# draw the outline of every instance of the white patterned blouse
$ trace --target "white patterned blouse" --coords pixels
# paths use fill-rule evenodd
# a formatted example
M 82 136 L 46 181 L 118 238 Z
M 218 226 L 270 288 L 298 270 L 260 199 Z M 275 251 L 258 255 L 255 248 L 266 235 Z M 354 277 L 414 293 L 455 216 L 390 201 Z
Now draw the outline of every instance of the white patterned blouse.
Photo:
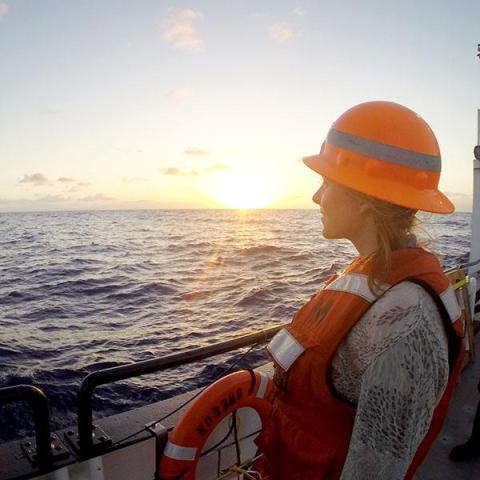
M 348 453 L 341 480 L 399 480 L 403 479 L 419 444 L 427 432 L 434 410 L 442 395 L 448 380 L 448 345 L 441 317 L 431 296 L 420 286 L 411 282 L 402 282 L 385 293 L 358 322 L 339 347 L 332 362 L 332 378 L 335 389 L 341 396 L 357 405 L 356 417 Z

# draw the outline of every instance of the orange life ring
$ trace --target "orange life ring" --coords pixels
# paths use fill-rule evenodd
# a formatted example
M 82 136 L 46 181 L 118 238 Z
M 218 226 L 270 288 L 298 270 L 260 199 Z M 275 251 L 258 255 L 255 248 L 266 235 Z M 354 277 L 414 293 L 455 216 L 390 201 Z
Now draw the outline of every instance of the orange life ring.
M 170 434 L 160 462 L 159 474 L 162 480 L 171 480 L 175 479 L 188 480 L 194 480 L 196 468 L 200 455 L 210 434 L 223 419 L 236 410 L 243 407 L 253 408 L 258 414 L 263 424 L 271 409 L 271 404 L 268 398 L 272 388 L 272 380 L 266 374 L 255 371 L 242 370 L 225 376 L 211 385 L 198 396 L 185 411 Z

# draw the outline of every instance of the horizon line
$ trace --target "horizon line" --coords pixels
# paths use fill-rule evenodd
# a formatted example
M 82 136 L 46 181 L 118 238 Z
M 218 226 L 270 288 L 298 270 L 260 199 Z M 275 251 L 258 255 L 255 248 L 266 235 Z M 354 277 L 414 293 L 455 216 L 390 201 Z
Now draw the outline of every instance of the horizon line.
M 280 211 L 289 210 L 295 211 L 313 210 L 317 210 L 319 207 L 287 208 L 276 208 L 272 207 L 256 208 L 226 208 L 218 207 L 204 208 L 187 207 L 183 208 L 179 207 L 161 208 L 156 207 L 154 208 L 114 208 L 108 209 L 104 208 L 92 209 L 78 209 L 26 210 L 12 210 L 8 211 L 0 210 L 0 214 L 31 213 L 76 213 L 99 212 L 122 212 L 145 211 L 164 211 L 168 210 L 177 211 L 193 210 L 198 211 L 206 211 L 210 210 L 221 211 L 272 211 L 276 210 Z M 448 215 L 452 215 L 456 213 L 472 213 L 472 210 L 457 210 Z M 420 213 L 436 215 L 443 215 L 430 212 L 419 211 Z

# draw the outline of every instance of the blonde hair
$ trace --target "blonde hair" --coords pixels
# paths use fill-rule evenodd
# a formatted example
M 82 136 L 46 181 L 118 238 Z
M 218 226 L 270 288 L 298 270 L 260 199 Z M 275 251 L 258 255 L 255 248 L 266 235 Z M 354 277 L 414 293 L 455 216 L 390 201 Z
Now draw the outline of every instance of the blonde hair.
M 359 197 L 368 207 L 376 228 L 376 237 L 378 248 L 371 256 L 371 267 L 368 276 L 368 284 L 373 293 L 378 296 L 382 293 L 381 285 L 391 273 L 392 261 L 391 262 L 392 251 L 402 248 L 417 246 L 417 239 L 414 230 L 418 224 L 418 220 L 416 216 L 417 210 L 412 209 L 392 204 L 369 196 L 358 192 L 353 192 L 354 196 Z

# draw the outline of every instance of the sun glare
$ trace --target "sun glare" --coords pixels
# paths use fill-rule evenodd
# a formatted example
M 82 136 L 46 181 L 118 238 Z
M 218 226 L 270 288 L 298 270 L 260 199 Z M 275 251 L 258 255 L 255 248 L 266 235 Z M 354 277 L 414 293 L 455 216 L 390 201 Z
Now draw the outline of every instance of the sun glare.
M 230 171 L 219 176 L 212 188 L 214 197 L 225 207 L 238 209 L 265 208 L 275 200 L 275 186 L 273 182 L 269 182 L 268 177 L 257 172 L 248 172 Z

